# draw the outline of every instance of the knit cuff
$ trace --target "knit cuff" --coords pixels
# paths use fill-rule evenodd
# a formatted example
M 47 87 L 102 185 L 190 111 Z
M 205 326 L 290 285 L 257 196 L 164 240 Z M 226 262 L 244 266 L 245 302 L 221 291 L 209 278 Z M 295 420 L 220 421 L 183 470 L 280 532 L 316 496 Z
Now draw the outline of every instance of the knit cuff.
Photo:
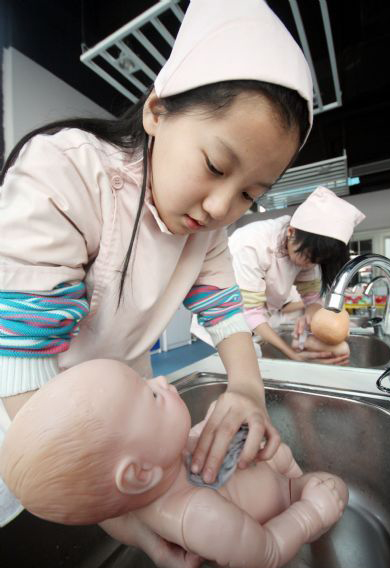
M 241 332 L 246 332 L 252 334 L 245 319 L 243 313 L 239 313 L 234 315 L 229 318 L 223 320 L 214 326 L 210 326 L 206 328 L 211 337 L 212 340 L 215 347 L 224 339 L 236 333 Z
M 259 325 L 264 323 L 268 323 L 269 317 L 267 308 L 264 306 L 256 308 L 248 309 L 244 309 L 244 315 L 246 320 L 249 327 L 252 331 Z
M 313 293 L 302 297 L 303 303 L 304 301 L 304 306 L 306 307 L 312 304 L 318 304 L 323 305 L 323 302 L 320 294 L 318 293 Z
M 0 356 L 0 398 L 11 396 L 38 389 L 59 373 L 58 361 L 58 357 L 31 358 L 27 358 L 4 356 Z

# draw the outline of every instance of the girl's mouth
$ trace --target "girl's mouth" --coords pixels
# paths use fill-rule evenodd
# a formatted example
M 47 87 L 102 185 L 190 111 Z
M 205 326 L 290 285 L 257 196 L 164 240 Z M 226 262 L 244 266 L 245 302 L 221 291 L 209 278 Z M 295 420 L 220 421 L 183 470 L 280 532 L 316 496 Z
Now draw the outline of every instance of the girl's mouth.
M 187 214 L 183 217 L 185 218 L 185 222 L 188 228 L 192 230 L 198 230 L 205 226 L 201 224 L 197 221 L 188 215 Z

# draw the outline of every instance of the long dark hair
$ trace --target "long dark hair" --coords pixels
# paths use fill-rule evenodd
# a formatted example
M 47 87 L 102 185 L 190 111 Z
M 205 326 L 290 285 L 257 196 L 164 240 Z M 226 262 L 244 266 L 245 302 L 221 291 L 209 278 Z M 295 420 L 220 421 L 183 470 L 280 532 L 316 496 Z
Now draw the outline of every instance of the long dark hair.
M 183 93 L 160 99 L 160 108 L 162 113 L 167 116 L 189 113 L 195 109 L 203 109 L 212 116 L 216 113 L 221 113 L 228 109 L 238 95 L 245 93 L 262 95 L 268 101 L 275 116 L 286 130 L 297 128 L 299 133 L 299 147 L 304 142 L 309 128 L 309 115 L 307 102 L 294 90 L 270 83 L 248 80 L 238 80 L 211 84 L 199 87 Z M 15 161 L 22 147 L 34 136 L 38 134 L 53 134 L 64 128 L 77 128 L 91 133 L 105 141 L 131 152 L 143 148 L 144 166 L 142 187 L 135 222 L 126 255 L 124 259 L 119 292 L 119 302 L 121 298 L 127 271 L 139 224 L 146 190 L 148 138 L 143 126 L 143 106 L 150 92 L 148 92 L 120 118 L 114 120 L 77 118 L 53 122 L 36 129 L 24 136 L 13 149 L 6 161 L 0 179 L 2 184 L 7 171 Z
M 349 259 L 349 247 L 343 242 L 337 239 L 304 231 L 299 229 L 294 229 L 294 241 L 298 246 L 294 251 L 305 255 L 311 262 L 319 265 L 321 269 L 322 282 L 321 291 L 322 295 L 328 290 L 339 271 Z

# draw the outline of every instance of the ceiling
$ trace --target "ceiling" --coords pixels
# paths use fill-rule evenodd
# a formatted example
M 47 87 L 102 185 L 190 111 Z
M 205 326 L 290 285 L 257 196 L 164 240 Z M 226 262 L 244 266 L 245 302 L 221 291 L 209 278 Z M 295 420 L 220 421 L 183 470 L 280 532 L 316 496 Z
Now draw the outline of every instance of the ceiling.
M 385 0 L 327 0 L 336 54 L 342 97 L 342 107 L 316 115 L 313 131 L 296 164 L 301 165 L 337 157 L 346 152 L 349 168 L 384 160 L 390 160 L 390 3 Z M 149 0 L 74 0 L 1 0 L 3 15 L 3 46 L 11 45 L 37 62 L 112 113 L 118 115 L 128 106 L 129 101 L 79 61 L 82 44 L 91 47 L 157 2 Z M 320 24 L 317 0 L 298 0 L 314 64 L 320 73 L 326 74 L 326 46 Z M 383 171 L 360 175 L 361 184 L 351 187 L 351 193 L 390 188 L 390 169 L 386 166 Z M 298 40 L 296 29 L 288 0 L 268 0 L 269 4 Z M 329 95 L 327 82 L 320 86 L 326 99 Z

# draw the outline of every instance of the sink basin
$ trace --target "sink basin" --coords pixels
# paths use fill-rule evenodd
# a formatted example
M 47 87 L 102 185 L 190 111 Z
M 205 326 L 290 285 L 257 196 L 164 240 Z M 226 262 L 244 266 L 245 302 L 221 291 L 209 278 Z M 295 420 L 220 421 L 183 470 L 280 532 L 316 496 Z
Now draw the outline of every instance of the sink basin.
M 350 323 L 351 327 L 363 327 L 367 325 L 370 320 L 369 316 L 350 315 L 349 318 Z
M 269 381 L 265 381 L 267 405 L 273 423 L 278 429 L 283 440 L 290 445 L 298 462 L 304 470 L 324 470 L 339 475 L 349 485 L 350 497 L 349 505 L 339 523 L 313 544 L 303 546 L 297 556 L 287 564 L 287 568 L 390 568 L 390 435 L 390 397 L 332 389 Z M 71 527 L 43 521 L 24 511 L 18 518 L 0 531 L 0 547 L 1 567 L 16 566 L 20 568 L 40 567 L 85 568 L 156 568 L 150 559 L 137 549 L 119 544 L 97 526 Z M 226 388 L 226 375 L 197 373 L 174 382 L 189 409 L 193 424 L 202 420 L 209 406 Z M 207 563 L 202 568 L 211 568 Z
M 390 348 L 385 342 L 378 338 L 373 336 L 351 336 L 347 339 L 351 352 L 349 366 L 353 367 L 374 368 L 384 368 L 390 364 Z M 265 343 L 261 345 L 263 357 L 274 359 L 286 359 L 288 358 L 272 345 Z M 287 343 L 291 344 L 292 340 L 292 332 L 280 332 L 280 337 L 284 339 Z
M 335 473 L 347 482 L 350 492 L 349 504 L 340 522 L 312 545 L 305 545 L 297 556 L 287 564 L 287 568 L 390 568 L 390 438 L 388 434 L 390 423 L 390 399 L 380 395 L 376 396 L 325 389 L 303 388 L 299 385 L 265 381 L 267 402 L 270 415 L 283 440 L 290 445 L 297 460 L 304 470 L 323 470 Z M 193 423 L 200 421 L 204 416 L 210 403 L 226 389 L 226 379 L 224 375 L 197 373 L 174 382 L 190 411 Z M 119 546 L 112 561 L 104 562 L 104 568 L 153 568 L 154 564 L 142 553 L 132 548 Z M 205 564 L 203 568 L 212 568 Z

